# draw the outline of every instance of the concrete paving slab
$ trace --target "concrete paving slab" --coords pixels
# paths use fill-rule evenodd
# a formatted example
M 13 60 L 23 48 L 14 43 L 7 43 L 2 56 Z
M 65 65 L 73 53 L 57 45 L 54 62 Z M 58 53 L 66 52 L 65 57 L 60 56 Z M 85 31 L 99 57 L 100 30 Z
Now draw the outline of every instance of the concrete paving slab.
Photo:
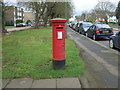
M 33 80 L 34 79 L 25 78 L 21 78 L 23 79 L 15 79 L 11 80 L 11 82 L 4 88 L 30 88 L 32 84 Z
M 31 88 L 56 88 L 56 79 L 43 79 L 39 80 L 34 80 L 34 81 Z
M 81 85 L 78 78 L 64 78 L 60 79 L 57 79 L 57 88 L 81 88 Z
M 5 87 L 10 81 L 10 79 L 2 79 L 2 88 L 6 88 Z

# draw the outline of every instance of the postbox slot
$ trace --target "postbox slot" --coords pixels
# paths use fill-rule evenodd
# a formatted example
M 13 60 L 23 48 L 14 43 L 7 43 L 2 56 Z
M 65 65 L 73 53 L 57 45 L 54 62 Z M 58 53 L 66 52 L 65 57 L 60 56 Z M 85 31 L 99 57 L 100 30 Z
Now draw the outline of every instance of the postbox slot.
M 63 29 L 63 27 L 56 27 L 56 29 Z
M 52 25 L 55 26 L 65 26 L 63 25 Z

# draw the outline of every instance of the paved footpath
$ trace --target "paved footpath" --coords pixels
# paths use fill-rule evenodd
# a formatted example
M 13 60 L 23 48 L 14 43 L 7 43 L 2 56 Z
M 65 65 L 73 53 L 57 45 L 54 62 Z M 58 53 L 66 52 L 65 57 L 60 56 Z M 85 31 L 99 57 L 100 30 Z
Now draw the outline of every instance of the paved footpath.
M 67 28 L 67 33 L 70 38 L 76 43 L 81 52 L 80 54 L 83 59 L 85 63 L 85 67 L 87 72 L 92 76 L 95 81 L 90 82 L 90 77 L 87 77 L 90 84 L 92 84 L 96 82 L 96 87 L 103 88 L 118 88 L 116 87 L 120 86 L 118 82 L 118 65 L 119 61 L 118 61 L 120 57 L 120 53 L 109 48 L 106 48 L 97 43 L 97 41 L 91 40 L 91 39 L 84 36 L 78 33 L 73 30 L 72 30 L 69 28 Z M 94 88 L 95 87 L 95 83 L 94 85 L 90 85 Z M 84 87 L 83 84 L 82 85 L 82 87 Z M 82 83 L 82 81 L 80 82 Z
M 10 31 L 17 31 L 25 29 L 28 29 L 32 27 L 30 26 L 26 27 L 19 27 L 11 28 L 7 28 L 8 33 Z
M 15 79 L 9 80 L 11 79 L 2 80 L 2 88 L 7 88 L 5 89 L 10 88 L 30 88 L 28 89 L 33 88 L 81 88 L 81 85 L 78 78 L 62 78 L 58 79 L 60 78 L 56 79 L 45 79 L 35 80 L 28 78 L 23 78 L 19 79 Z

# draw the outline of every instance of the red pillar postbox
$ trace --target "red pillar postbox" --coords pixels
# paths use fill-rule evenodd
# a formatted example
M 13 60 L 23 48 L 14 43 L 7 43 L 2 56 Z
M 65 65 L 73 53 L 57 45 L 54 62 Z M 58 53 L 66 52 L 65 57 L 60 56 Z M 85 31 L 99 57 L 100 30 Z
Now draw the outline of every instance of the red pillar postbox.
M 49 22 L 52 22 L 52 49 L 53 61 L 53 65 L 54 69 L 64 69 L 65 67 L 65 23 L 68 21 L 65 19 L 55 18 L 57 19 L 53 19 Z

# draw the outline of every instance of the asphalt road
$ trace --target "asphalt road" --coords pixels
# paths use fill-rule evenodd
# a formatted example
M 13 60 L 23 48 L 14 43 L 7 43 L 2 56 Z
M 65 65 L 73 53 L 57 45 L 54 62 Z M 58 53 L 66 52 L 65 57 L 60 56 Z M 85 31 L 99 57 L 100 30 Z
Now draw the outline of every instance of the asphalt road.
M 107 47 L 108 49 L 109 47 L 109 43 L 108 39 L 101 39 L 97 41 L 99 43 Z M 119 31 L 114 31 L 114 35 L 115 34 Z M 114 48 L 114 50 L 115 50 L 115 49 Z
M 67 34 L 69 37 L 70 38 L 75 42 L 77 46 L 80 50 L 80 55 L 83 59 L 85 63 L 85 70 L 87 73 L 86 77 L 89 83 L 90 83 L 90 87 L 93 88 L 118 88 L 119 84 L 118 86 L 118 66 L 120 55 L 117 51 L 116 53 L 115 51 L 108 48 L 104 47 L 103 42 L 106 46 L 107 45 L 107 41 L 98 41 L 97 42 L 90 39 L 74 31 L 69 28 L 67 30 Z M 102 45 L 99 44 L 99 42 L 101 43 L 102 42 Z

